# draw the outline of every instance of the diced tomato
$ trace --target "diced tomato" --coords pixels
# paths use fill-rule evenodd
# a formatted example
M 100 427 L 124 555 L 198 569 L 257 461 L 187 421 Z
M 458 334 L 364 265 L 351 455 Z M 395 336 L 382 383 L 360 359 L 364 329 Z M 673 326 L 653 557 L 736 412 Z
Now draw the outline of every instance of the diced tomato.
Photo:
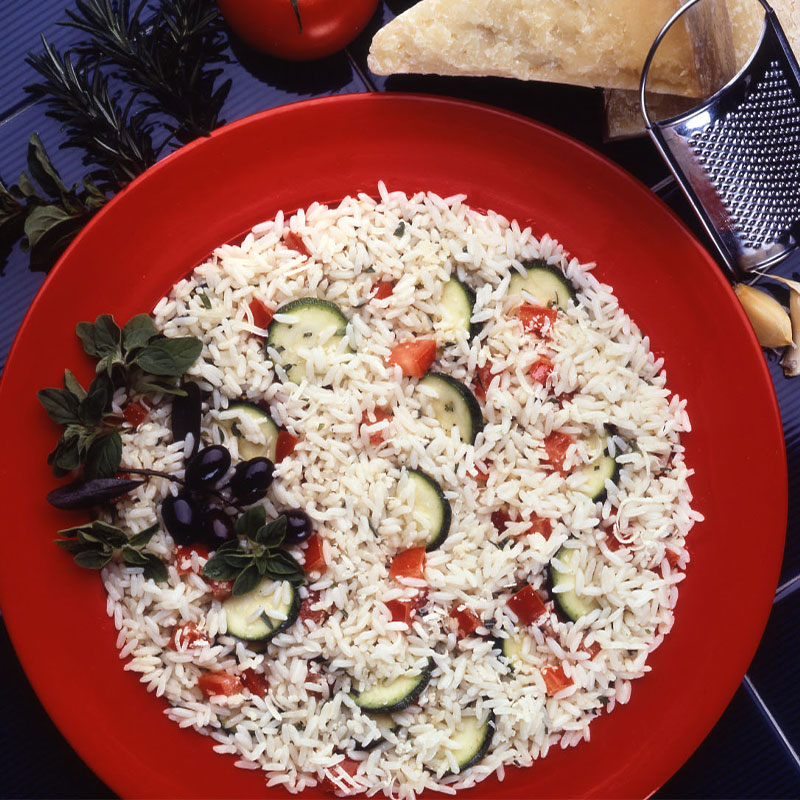
M 492 365 L 488 359 L 484 366 L 477 368 L 473 385 L 473 391 L 476 397 L 481 401 L 485 401 L 487 392 L 491 384 L 495 378 L 499 377 L 499 373 L 494 375 L 491 371 Z
M 521 321 L 524 333 L 534 333 L 543 337 L 547 337 L 550 333 L 553 325 L 557 317 L 557 310 L 529 304 L 524 304 L 519 308 L 517 313 Z
M 627 546 L 625 542 L 621 541 L 614 533 L 613 531 L 609 530 L 607 533 L 606 541 L 606 545 L 611 552 L 615 552 Z
M 330 612 L 325 609 L 312 609 L 311 607 L 319 602 L 320 596 L 320 592 L 316 590 L 308 590 L 308 596 L 302 600 L 299 612 L 299 616 L 301 620 L 311 620 L 317 625 L 326 620 Z
M 227 599 L 232 595 L 234 582 L 233 580 L 225 580 L 219 581 L 208 579 L 206 581 L 210 587 L 214 598 L 220 601 L 223 601 Z
M 681 556 L 677 553 L 669 549 L 665 549 L 665 556 L 669 564 L 671 569 L 674 570 L 678 566 Z
M 202 544 L 194 544 L 190 546 L 178 546 L 176 549 L 176 568 L 179 575 L 183 575 L 193 572 L 196 574 L 199 571 L 193 567 L 191 563 L 191 553 L 195 552 L 199 558 L 205 559 L 209 559 L 209 552 L 207 547 Z M 185 560 L 187 566 L 183 566 Z
M 418 546 L 398 553 L 393 559 L 390 568 L 389 573 L 390 577 L 396 579 L 404 577 L 422 579 L 424 576 L 426 553 L 424 546 Z
M 554 365 L 550 359 L 543 357 L 533 363 L 530 369 L 529 374 L 532 381 L 545 385 L 549 376 L 551 375 Z
M 580 646 L 579 649 L 589 654 L 589 660 L 591 660 L 597 656 L 602 650 L 602 647 L 596 642 L 591 643 L 593 644 L 587 646 L 583 642 Z
M 325 560 L 321 537 L 317 534 L 313 534 L 308 540 L 307 547 L 305 551 L 305 563 L 304 568 L 305 572 L 322 572 L 327 568 L 327 564 Z
M 295 251 L 309 258 L 310 253 L 302 238 L 297 234 L 291 231 L 290 231 L 283 237 L 283 241 L 286 247 Z
M 512 520 L 508 512 L 504 507 L 491 513 L 491 520 L 495 528 L 499 534 L 504 534 L 507 524 Z
M 354 777 L 357 775 L 359 762 L 346 758 L 328 770 L 326 772 L 338 777 L 342 775 L 346 777 L 340 778 L 342 784 L 351 795 L 354 791 L 352 783 L 346 776 Z M 331 793 L 341 793 L 343 788 L 333 781 L 328 773 L 320 782 L 321 787 L 325 790 Z
M 177 626 L 174 628 L 168 644 L 169 648 L 175 651 L 179 649 L 180 642 L 180 649 L 186 650 L 195 646 L 208 645 L 211 643 L 207 635 L 198 630 L 196 623 L 190 621 Z
M 553 527 L 552 520 L 548 518 L 541 518 L 533 514 L 530 519 L 530 526 L 527 532 L 529 534 L 537 533 L 542 535 L 547 541 L 552 533 Z
M 546 667 L 542 669 L 542 673 L 546 686 L 546 692 L 548 696 L 552 696 L 558 692 L 572 685 L 573 681 L 566 676 L 562 664 L 555 667 Z
M 412 601 L 408 599 L 396 599 L 387 601 L 385 604 L 390 613 L 392 622 L 402 622 L 410 626 L 411 621 L 416 614 L 416 608 L 414 608 Z
M 242 693 L 244 688 L 242 681 L 238 676 L 225 672 L 205 672 L 198 679 L 198 686 L 202 692 L 207 697 L 218 696 L 220 695 L 229 696 Z
M 482 624 L 480 617 L 471 609 L 463 605 L 453 608 L 450 612 L 450 618 L 455 621 L 459 635 L 463 638 L 470 635 L 476 631 Z
M 572 392 L 565 392 L 560 394 L 556 396 L 557 403 L 560 409 L 567 403 L 572 401 L 577 393 L 576 390 Z
M 374 417 L 374 421 L 371 420 L 369 412 L 365 411 L 362 413 L 361 425 L 371 425 L 381 421 L 393 419 L 393 415 L 389 412 L 379 408 L 375 408 L 373 412 Z M 371 444 L 378 445 L 384 442 L 387 434 L 386 428 L 369 434 L 369 440 Z
M 255 696 L 264 697 L 268 691 L 269 685 L 267 680 L 264 674 L 256 672 L 250 668 L 243 671 L 242 676 L 244 687 Z
M 273 319 L 274 311 L 257 298 L 253 298 L 249 303 L 249 307 L 253 320 L 253 324 L 259 328 L 265 329 L 269 326 Z
M 388 359 L 390 365 L 395 364 L 400 366 L 403 374 L 408 377 L 421 378 L 425 375 L 435 358 L 436 354 L 436 341 L 431 339 L 420 339 L 401 343 L 394 347 Z
M 135 428 L 142 424 L 148 415 L 148 409 L 141 403 L 134 401 L 135 402 L 128 403 L 123 410 L 122 415 L 125 421 Z
M 391 281 L 381 281 L 375 283 L 372 288 L 372 299 L 376 299 L 380 300 L 388 298 L 392 295 L 395 284 Z
M 292 453 L 299 440 L 297 437 L 285 430 L 281 430 L 278 435 L 276 445 L 276 463 L 280 463 L 285 458 Z
M 568 449 L 574 442 L 574 438 L 568 434 L 557 431 L 553 431 L 544 439 L 544 446 L 549 464 L 560 473 L 565 474 L 564 467 L 564 463 Z
M 541 617 L 547 611 L 542 601 L 531 585 L 527 584 L 524 588 L 517 592 L 508 599 L 507 604 L 523 625 L 531 624 Z
M 475 478 L 476 482 L 481 483 L 487 483 L 489 476 L 488 463 L 485 468 L 477 464 L 475 465 L 476 473 Z

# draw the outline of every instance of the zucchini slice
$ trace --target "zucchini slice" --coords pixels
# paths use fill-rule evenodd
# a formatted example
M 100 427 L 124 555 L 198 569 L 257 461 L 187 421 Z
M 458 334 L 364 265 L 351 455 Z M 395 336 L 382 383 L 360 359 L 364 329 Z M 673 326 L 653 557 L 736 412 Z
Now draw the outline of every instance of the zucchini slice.
M 245 594 L 230 597 L 221 604 L 226 613 L 227 629 L 229 634 L 245 641 L 265 642 L 294 623 L 300 612 L 300 597 L 294 586 L 289 581 L 275 581 L 265 577 L 253 590 Z
M 591 440 L 591 447 L 600 451 L 598 456 L 592 461 L 576 470 L 576 474 L 584 476 L 580 491 L 597 502 L 603 502 L 607 496 L 606 480 L 610 480 L 616 484 L 619 477 L 619 466 L 615 458 L 609 455 L 608 440 L 610 434 L 607 431 L 604 437 L 596 436 Z
M 427 552 L 434 550 L 440 546 L 447 537 L 452 519 L 452 512 L 450 504 L 436 481 L 424 472 L 414 469 L 409 469 L 408 474 L 414 488 L 414 515 L 426 533 L 425 543 Z
M 435 417 L 448 434 L 455 425 L 462 441 L 472 443 L 483 428 L 484 423 L 479 403 L 469 388 L 462 383 L 443 373 L 430 373 L 420 380 L 419 385 L 427 386 L 435 390 L 436 396 L 430 398 Z
M 509 662 L 510 666 L 515 670 L 521 662 L 521 656 L 523 645 L 523 641 L 521 635 L 512 635 L 499 640 L 502 654 Z
M 554 557 L 563 563 L 567 569 L 560 572 L 551 565 L 548 571 L 552 597 L 556 607 L 565 617 L 574 622 L 599 607 L 599 603 L 595 597 L 578 595 L 575 590 L 575 577 L 572 563 L 577 552 L 575 549 L 562 546 Z M 555 592 L 551 590 L 557 587 L 564 587 L 565 591 Z
M 450 737 L 455 746 L 448 748 L 455 758 L 460 773 L 482 760 L 490 748 L 495 730 L 495 720 L 494 713 L 490 712 L 487 718 L 482 722 L 474 715 L 462 716 L 460 728 Z
M 515 271 L 511 277 L 507 294 L 517 294 L 524 291 L 530 294 L 543 306 L 550 306 L 554 305 L 563 310 L 567 309 L 570 303 L 576 303 L 576 293 L 574 288 L 557 267 L 550 265 L 542 259 L 521 262 L 526 271 L 524 275 Z
M 374 739 L 357 743 L 357 749 L 364 751 L 368 751 L 373 749 L 386 741 L 384 732 L 395 732 L 399 730 L 400 726 L 389 713 L 369 713 L 369 716 L 373 719 L 382 735 Z
M 292 323 L 273 321 L 269 326 L 266 347 L 276 350 L 278 363 L 283 367 L 290 381 L 297 383 L 306 375 L 306 360 L 299 352 L 305 349 L 316 346 L 323 342 L 323 347 L 326 352 L 334 352 L 339 348 L 339 343 L 346 335 L 347 319 L 334 303 L 316 298 L 303 298 L 288 303 L 277 309 L 276 315 L 292 315 L 296 321 Z
M 274 462 L 279 429 L 268 413 L 259 407 L 250 403 L 242 402 L 233 402 L 229 404 L 225 418 L 217 421 L 218 426 L 222 429 L 228 439 L 237 438 L 239 456 L 243 461 L 258 457 L 265 457 Z M 259 426 L 266 440 L 264 444 L 258 444 L 246 438 L 243 418 Z
M 433 670 L 435 665 L 433 659 L 429 659 L 428 663 L 422 671 L 411 675 L 403 675 L 392 681 L 378 684 L 362 692 L 354 692 L 352 696 L 356 704 L 365 711 L 393 713 L 404 710 L 418 699 L 430 681 Z
M 443 324 L 447 330 L 462 331 L 469 335 L 472 331 L 471 318 L 475 302 L 475 294 L 472 289 L 457 278 L 451 277 L 443 289 L 440 301 L 440 306 Z

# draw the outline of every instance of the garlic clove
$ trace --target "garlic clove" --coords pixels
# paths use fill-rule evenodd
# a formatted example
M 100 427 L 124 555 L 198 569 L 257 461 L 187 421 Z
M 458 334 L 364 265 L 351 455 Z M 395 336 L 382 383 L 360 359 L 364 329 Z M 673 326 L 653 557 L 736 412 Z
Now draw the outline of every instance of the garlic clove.
M 793 342 L 788 346 L 784 352 L 781 362 L 786 377 L 794 377 L 800 374 L 800 283 L 793 281 L 793 282 L 783 281 L 790 284 L 791 288 L 790 297 L 790 312 Z
M 734 288 L 736 295 L 743 307 L 754 330 L 760 345 L 766 348 L 775 348 L 784 346 L 792 343 L 792 326 L 790 318 L 783 306 L 769 294 L 745 284 L 737 284 Z

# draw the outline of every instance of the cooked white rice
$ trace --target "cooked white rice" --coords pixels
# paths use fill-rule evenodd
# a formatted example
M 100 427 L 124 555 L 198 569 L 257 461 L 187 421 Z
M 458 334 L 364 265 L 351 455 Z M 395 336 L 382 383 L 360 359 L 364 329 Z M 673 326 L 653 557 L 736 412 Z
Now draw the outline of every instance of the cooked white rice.
M 170 570 L 166 585 L 143 579 L 141 570 L 113 562 L 102 572 L 122 658 L 148 688 L 168 701 L 171 720 L 211 736 L 216 752 L 236 755 L 238 767 L 264 770 L 266 782 L 296 792 L 327 777 L 345 792 L 364 789 L 406 799 L 428 788 L 451 794 L 511 765 L 529 766 L 554 746 L 569 747 L 589 738 L 589 721 L 631 698 L 631 681 L 648 672 L 647 656 L 671 629 L 682 570 L 669 568 L 667 549 L 686 565 L 685 537 L 695 520 L 679 434 L 690 429 L 684 402 L 668 391 L 662 363 L 606 285 L 546 235 L 541 238 L 496 214 L 471 211 L 462 196 L 390 193 L 380 184 L 378 201 L 364 194 L 257 225 L 239 246 L 224 245 L 157 304 L 155 323 L 168 336 L 197 335 L 205 346 L 190 374 L 208 394 L 203 433 L 207 442 L 220 440 L 214 420 L 237 397 L 268 403 L 274 420 L 300 437 L 296 451 L 279 465 L 265 506 L 270 517 L 291 506 L 306 509 L 323 540 L 328 569 L 314 585 L 331 616 L 318 627 L 298 621 L 259 654 L 226 633 L 225 613 L 201 576 Z M 346 332 L 352 351 L 319 360 L 322 374 L 296 385 L 283 383 L 264 350 L 264 331 L 254 326 L 248 305 L 254 297 L 273 307 L 307 295 L 335 302 L 350 321 Z M 579 550 L 578 586 L 601 606 L 575 623 L 563 623 L 552 613 L 528 630 L 522 665 L 512 672 L 482 627 L 474 637 L 458 638 L 447 621 L 451 607 L 466 602 L 499 637 L 520 630 L 505 601 L 524 580 L 543 589 L 545 565 L 569 538 Z M 488 358 L 498 375 L 483 406 L 485 427 L 473 446 L 447 435 L 426 412 L 425 394 L 386 361 L 393 345 L 416 335 L 438 340 L 437 369 L 469 384 Z M 439 480 L 453 508 L 452 530 L 440 548 L 428 554 L 425 575 L 430 604 L 410 625 L 391 623 L 384 602 L 415 593 L 387 576 L 393 554 L 421 542 L 404 485 L 403 467 L 418 467 Z M 602 504 L 595 503 L 547 465 L 540 443 L 554 429 L 585 439 L 608 423 L 637 447 L 621 456 L 621 477 Z M 506 297 L 510 275 L 526 258 L 542 258 L 560 267 L 579 292 L 579 301 L 556 324 L 550 340 L 523 334 L 515 310 L 520 298 Z M 356 748 L 378 729 L 348 694 L 351 688 L 394 677 L 431 657 L 437 664 L 432 680 L 419 703 L 394 716 L 402 728 L 371 751 Z M 172 443 L 166 398 L 137 430 L 124 432 L 124 466 L 162 469 L 182 476 L 184 443 Z M 483 717 L 492 710 L 497 728 L 488 756 L 461 774 L 447 776 L 446 744 L 465 712 Z M 442 287 L 452 273 L 474 288 L 477 296 L 473 321 L 484 325 L 472 340 L 442 329 L 439 304 Z M 266 697 L 204 698 L 196 683 L 203 670 L 240 672 L 246 668 L 263 672 L 270 686 Z M 150 526 L 171 483 L 155 478 L 118 504 L 121 522 L 135 532 Z M 524 535 L 504 545 L 489 516 L 500 508 L 551 519 L 554 533 Z M 166 646 L 176 625 L 193 620 L 213 644 L 176 651 Z M 554 384 L 549 390 L 528 379 L 529 366 L 544 353 L 554 360 Z M 574 685 L 548 698 L 541 669 L 560 664 Z M 370 429 L 360 426 L 363 411 L 390 407 L 394 419 Z M 148 548 L 174 562 L 172 539 L 162 530 Z M 368 300 L 375 280 L 397 281 L 387 300 Z M 290 230 L 303 237 L 310 259 L 285 246 L 281 238 Z M 355 779 L 334 768 L 344 757 L 361 762 Z M 389 433 L 380 447 L 369 444 L 369 433 L 385 427 Z M 476 482 L 476 465 L 489 468 L 488 482 Z M 608 549 L 612 529 L 627 547 Z M 572 402 L 552 402 L 552 396 L 575 392 Z M 580 444 L 570 458 L 577 463 L 587 457 Z M 594 658 L 583 648 L 594 643 L 602 648 Z M 523 533 L 527 524 L 519 522 L 506 533 Z M 227 443 L 236 460 L 236 440 Z M 327 681 L 318 675 L 322 658 Z

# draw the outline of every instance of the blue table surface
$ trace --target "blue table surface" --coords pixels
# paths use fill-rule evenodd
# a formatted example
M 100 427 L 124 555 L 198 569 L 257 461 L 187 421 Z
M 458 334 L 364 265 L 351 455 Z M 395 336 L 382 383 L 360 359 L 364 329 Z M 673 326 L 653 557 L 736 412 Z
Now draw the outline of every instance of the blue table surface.
M 785 380 L 776 359 L 767 358 L 782 413 L 789 470 L 789 526 L 781 576 L 768 626 L 752 665 L 725 713 L 688 763 L 655 795 L 659 798 L 800 798 L 800 635 L 796 622 L 800 617 L 800 511 L 800 381 Z M 488 78 L 445 78 L 434 76 L 397 76 L 386 79 L 371 75 L 365 61 L 373 33 L 414 0 L 387 0 L 381 3 L 367 28 L 347 50 L 316 63 L 292 64 L 262 56 L 230 37 L 231 64 L 224 71 L 234 82 L 222 115 L 229 122 L 256 111 L 311 97 L 363 91 L 413 91 L 450 95 L 494 104 L 544 122 L 594 147 L 650 185 L 705 240 L 683 198 L 667 178 L 668 170 L 645 138 L 605 144 L 602 138 L 602 93 L 598 90 Z M 27 682 L 0 617 L 0 668 L 3 678 L 3 708 L 0 717 L 0 797 L 112 797 L 116 796 L 84 765 L 52 723 Z M 57 123 L 45 116 L 41 103 L 32 103 L 23 88 L 36 77 L 24 61 L 25 52 L 38 49 L 41 32 L 60 47 L 67 47 L 77 34 L 56 24 L 72 4 L 66 0 L 1 0 L 3 24 L 0 37 L 0 179 L 8 186 L 25 167 L 26 140 L 37 130 L 67 183 L 81 179 L 82 169 L 78 151 L 57 149 L 63 139 Z M 15 249 L 0 282 L 0 369 L 24 314 L 44 277 L 28 270 L 26 256 Z M 743 563 L 742 582 L 746 585 L 746 567 Z

